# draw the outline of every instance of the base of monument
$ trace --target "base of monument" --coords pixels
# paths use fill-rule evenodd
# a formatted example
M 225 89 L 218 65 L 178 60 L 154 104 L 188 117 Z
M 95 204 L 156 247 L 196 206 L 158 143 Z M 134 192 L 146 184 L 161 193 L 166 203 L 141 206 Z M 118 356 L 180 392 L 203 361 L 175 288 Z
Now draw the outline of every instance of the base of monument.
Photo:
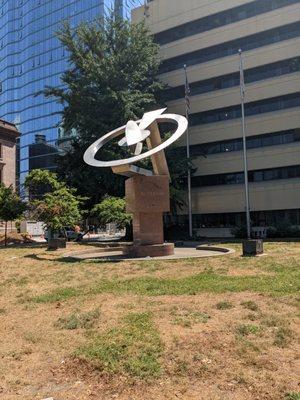
M 138 245 L 128 246 L 128 247 L 124 252 L 124 254 L 128 255 L 130 257 L 135 258 L 154 257 L 158 257 L 169 256 L 174 255 L 174 244 L 172 243 L 163 243 L 165 244 L 145 245 Z
M 263 240 L 259 239 L 248 239 L 243 241 L 243 256 L 255 256 L 263 254 Z
M 66 239 L 62 238 L 53 238 L 48 240 L 48 250 L 66 249 Z

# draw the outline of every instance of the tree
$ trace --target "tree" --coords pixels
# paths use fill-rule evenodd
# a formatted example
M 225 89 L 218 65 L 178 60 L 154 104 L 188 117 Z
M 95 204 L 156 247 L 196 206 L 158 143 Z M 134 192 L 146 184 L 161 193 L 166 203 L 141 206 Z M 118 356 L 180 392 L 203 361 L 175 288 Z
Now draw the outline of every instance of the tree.
M 25 179 L 25 187 L 27 190 L 29 199 L 32 200 L 38 199 L 42 199 L 44 194 L 61 188 L 64 184 L 58 180 L 57 174 L 47 170 L 35 169 L 28 174 Z
M 32 170 L 27 176 L 25 180 L 25 187 L 28 192 L 30 201 L 28 208 L 33 218 L 40 221 L 44 222 L 51 239 L 54 232 L 60 231 L 65 227 L 70 226 L 72 227 L 78 224 L 81 218 L 80 204 L 84 199 L 76 195 L 76 190 L 68 187 L 65 182 L 58 180 L 57 174 L 54 173 L 47 170 Z
M 112 16 L 104 24 L 102 19 L 91 25 L 83 24 L 72 30 L 69 24 L 64 24 L 58 35 L 61 42 L 68 51 L 70 67 L 62 76 L 63 88 L 46 88 L 44 93 L 48 97 L 55 97 L 64 107 L 63 114 L 63 127 L 66 132 L 76 129 L 77 136 L 73 141 L 71 150 L 63 157 L 59 158 L 59 172 L 65 181 L 71 186 L 77 188 L 80 195 L 89 196 L 90 200 L 89 204 L 90 208 L 95 204 L 99 203 L 105 195 L 124 196 L 124 178 L 115 174 L 109 169 L 96 169 L 86 165 L 83 161 L 83 155 L 88 146 L 101 136 L 132 119 L 137 119 L 142 116 L 143 112 L 158 107 L 160 95 L 164 86 L 157 78 L 160 61 L 158 56 L 159 46 L 153 42 L 153 38 L 143 23 L 135 25 Z M 108 145 L 102 149 L 101 156 L 105 159 L 112 159 L 124 156 L 124 151 L 118 146 Z
M 109 223 L 116 223 L 119 228 L 124 228 L 128 226 L 131 222 L 132 218 L 131 214 L 126 213 L 126 203 L 124 199 L 110 196 L 108 196 L 101 201 L 101 203 L 95 205 L 92 210 L 92 214 L 99 219 L 100 224 L 105 225 Z
M 50 193 L 45 193 L 43 200 L 35 200 L 34 202 L 36 215 L 38 220 L 42 221 L 51 233 L 62 230 L 65 226 L 75 226 L 80 220 L 81 216 L 79 208 L 80 200 L 75 197 L 73 190 L 65 186 L 57 189 Z
M 3 220 L 5 223 L 5 246 L 7 246 L 7 225 L 8 221 L 13 221 L 21 217 L 26 209 L 26 205 L 14 191 L 13 186 L 6 187 L 2 184 L 0 184 L 0 220 Z

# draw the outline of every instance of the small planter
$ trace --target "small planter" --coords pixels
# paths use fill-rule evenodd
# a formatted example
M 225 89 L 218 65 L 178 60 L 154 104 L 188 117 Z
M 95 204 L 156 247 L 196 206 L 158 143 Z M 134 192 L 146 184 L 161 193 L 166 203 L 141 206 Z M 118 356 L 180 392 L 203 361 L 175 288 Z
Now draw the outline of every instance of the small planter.
M 66 244 L 67 240 L 64 238 L 53 238 L 48 240 L 48 250 L 66 249 Z

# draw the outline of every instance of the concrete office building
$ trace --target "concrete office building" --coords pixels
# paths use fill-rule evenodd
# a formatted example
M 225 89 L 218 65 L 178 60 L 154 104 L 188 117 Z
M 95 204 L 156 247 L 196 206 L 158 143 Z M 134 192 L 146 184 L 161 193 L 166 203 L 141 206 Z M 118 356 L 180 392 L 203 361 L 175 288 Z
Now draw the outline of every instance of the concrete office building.
M 191 92 L 190 139 L 197 170 L 192 179 L 194 229 L 200 233 L 214 236 L 230 234 L 230 228 L 245 221 L 244 177 L 243 169 L 238 49 L 243 49 L 245 62 L 246 104 L 246 117 L 251 216 L 254 226 L 266 226 L 282 224 L 300 225 L 300 0 L 196 0 L 153 0 L 145 7 L 136 8 L 133 12 L 133 21 L 145 19 L 161 48 L 162 64 L 159 77 L 170 86 L 165 96 L 170 110 L 184 114 L 184 77 L 183 64 L 187 65 Z
M 140 0 L 0 0 L 0 117 L 16 124 L 21 133 L 20 142 L 20 159 L 18 160 L 20 180 L 22 184 L 29 170 L 33 167 L 52 169 L 56 167 L 55 158 L 57 151 L 57 140 L 62 139 L 59 125 L 62 119 L 58 113 L 63 108 L 53 99 L 45 99 L 43 95 L 35 95 L 47 86 L 61 86 L 60 76 L 68 68 L 66 52 L 55 35 L 63 20 L 69 20 L 72 27 L 83 21 L 92 21 L 96 18 L 106 16 L 113 7 L 119 15 L 125 18 L 129 17 L 132 7 L 142 4 Z M 43 137 L 48 144 L 48 153 L 44 151 L 47 147 L 41 145 L 39 138 Z M 43 151 L 39 154 L 41 147 Z

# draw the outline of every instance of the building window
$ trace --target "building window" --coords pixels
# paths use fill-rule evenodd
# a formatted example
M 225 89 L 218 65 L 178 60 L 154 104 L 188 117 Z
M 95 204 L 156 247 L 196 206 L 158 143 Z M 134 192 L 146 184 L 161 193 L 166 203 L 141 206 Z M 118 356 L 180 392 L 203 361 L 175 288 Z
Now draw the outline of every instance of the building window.
M 259 182 L 284 179 L 299 178 L 300 176 L 300 165 L 295 166 L 282 167 L 262 170 L 249 171 L 248 176 L 249 182 Z M 192 186 L 195 187 L 216 186 L 221 185 L 233 185 L 240 184 L 244 183 L 244 172 L 236 172 L 234 173 L 230 173 L 220 174 L 201 176 L 196 176 L 192 177 Z
M 245 83 L 251 83 L 288 74 L 294 73 L 300 71 L 300 57 L 295 57 L 290 59 L 250 69 L 245 71 Z M 229 88 L 239 86 L 240 82 L 240 77 L 239 72 L 234 73 L 209 79 L 201 81 L 194 82 L 190 84 L 191 96 L 200 95 L 205 93 Z M 164 101 L 171 101 L 183 98 L 185 94 L 185 89 L 184 85 L 167 89 L 164 94 Z
M 274 210 L 251 211 L 251 220 L 253 226 L 275 226 L 284 224 L 293 225 L 300 225 L 300 209 L 293 209 L 289 210 Z M 244 225 L 246 222 L 245 213 L 215 213 L 213 214 L 193 214 L 193 220 L 194 228 L 229 228 L 240 225 Z
M 247 139 L 247 149 L 251 149 L 292 143 L 300 141 L 300 128 L 297 129 L 282 131 L 260 135 L 249 137 Z M 197 156 L 214 154 L 232 152 L 237 151 L 241 151 L 243 147 L 243 143 L 241 138 L 235 139 L 224 141 L 209 143 L 194 145 L 190 146 L 192 156 Z
M 231 24 L 242 20 L 280 8 L 300 2 L 297 0 L 256 0 L 244 5 L 240 6 L 195 20 L 159 33 L 154 36 L 156 42 L 161 45 L 165 44 L 201 33 L 207 31 Z
M 245 115 L 250 116 L 292 108 L 300 106 L 300 92 L 291 94 L 257 101 L 248 103 L 245 106 Z M 239 118 L 241 117 L 241 105 L 236 105 L 225 108 L 196 113 L 190 115 L 190 125 L 194 126 L 211 123 L 215 123 L 228 120 Z
M 161 64 L 160 73 L 164 73 L 183 68 L 184 63 L 188 66 L 199 64 L 231 55 L 237 54 L 239 49 L 243 49 L 243 51 L 248 51 L 257 48 L 265 46 L 285 40 L 291 39 L 300 36 L 300 22 L 296 22 L 291 24 L 272 29 L 245 37 L 237 39 L 224 43 L 181 55 L 168 59 Z

